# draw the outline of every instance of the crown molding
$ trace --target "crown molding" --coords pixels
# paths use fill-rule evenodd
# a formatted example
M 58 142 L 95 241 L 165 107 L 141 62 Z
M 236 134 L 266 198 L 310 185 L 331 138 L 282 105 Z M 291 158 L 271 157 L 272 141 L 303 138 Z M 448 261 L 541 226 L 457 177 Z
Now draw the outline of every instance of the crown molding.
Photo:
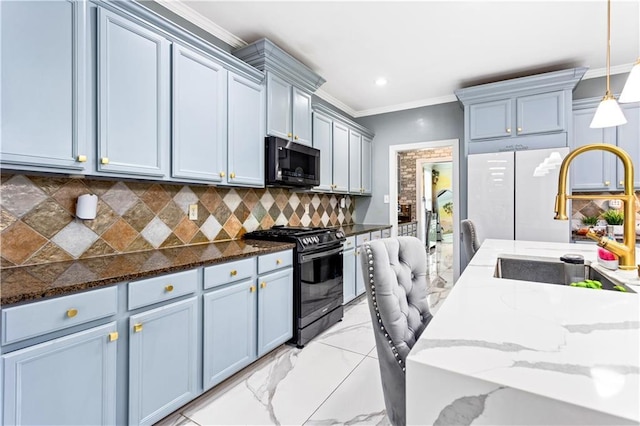
M 356 118 L 387 113 L 418 108 L 428 106 L 453 102 L 457 102 L 457 98 L 454 94 L 438 97 L 430 98 L 399 104 L 365 110 L 356 111 L 353 116 Z
M 203 15 L 187 6 L 183 2 L 174 0 L 153 0 L 157 3 L 174 13 L 191 22 L 214 36 L 229 45 L 234 49 L 246 46 L 248 43 L 223 28 L 219 26 Z
M 610 75 L 626 73 L 630 72 L 634 64 L 635 63 L 627 63 L 629 64 L 624 64 L 611 67 Z M 597 68 L 599 69 L 588 70 L 584 75 L 583 79 L 590 79 L 595 78 L 602 77 L 606 76 L 606 68 Z
M 314 94 L 321 98 L 352 117 L 356 117 L 357 111 L 352 108 L 338 99 L 334 97 L 322 89 L 318 89 Z

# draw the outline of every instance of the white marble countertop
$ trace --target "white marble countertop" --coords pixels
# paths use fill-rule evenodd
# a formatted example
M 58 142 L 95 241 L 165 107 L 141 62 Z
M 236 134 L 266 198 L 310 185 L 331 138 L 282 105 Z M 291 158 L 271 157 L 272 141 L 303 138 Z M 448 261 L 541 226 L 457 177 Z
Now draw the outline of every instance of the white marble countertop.
M 594 290 L 559 285 L 494 278 L 497 257 L 508 254 L 557 258 L 566 253 L 578 253 L 595 264 L 597 247 L 588 245 L 496 240 L 486 239 L 407 358 L 407 420 L 409 424 L 640 424 L 640 296 L 636 294 Z M 618 278 L 640 293 L 637 271 L 607 273 Z

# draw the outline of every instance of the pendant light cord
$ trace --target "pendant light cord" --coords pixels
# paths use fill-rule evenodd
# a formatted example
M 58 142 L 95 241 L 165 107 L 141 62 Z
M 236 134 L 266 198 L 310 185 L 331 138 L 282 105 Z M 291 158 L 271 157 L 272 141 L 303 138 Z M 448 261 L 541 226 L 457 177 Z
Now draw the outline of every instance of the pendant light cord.
M 611 38 L 611 33 L 610 29 L 611 25 L 611 0 L 608 0 L 607 5 L 607 45 L 606 68 L 607 68 L 606 75 L 606 92 L 605 97 L 607 98 L 611 96 L 610 89 L 610 60 Z

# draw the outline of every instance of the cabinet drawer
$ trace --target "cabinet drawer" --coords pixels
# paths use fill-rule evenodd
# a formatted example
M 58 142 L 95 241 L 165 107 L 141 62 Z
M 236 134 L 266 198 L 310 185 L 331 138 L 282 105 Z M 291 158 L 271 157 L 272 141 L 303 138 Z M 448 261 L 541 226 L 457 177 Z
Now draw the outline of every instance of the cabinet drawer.
M 362 233 L 364 234 L 360 234 L 356 235 L 356 245 L 359 246 L 360 246 L 365 243 L 370 241 L 371 239 L 371 234 L 369 233 Z
M 130 310 L 173 299 L 177 297 L 195 292 L 197 287 L 197 269 L 170 274 L 143 280 L 129 283 L 128 288 L 128 309 Z
M 261 274 L 285 267 L 290 267 L 293 263 L 293 254 L 291 249 L 286 251 L 278 252 L 266 255 L 260 256 L 258 259 L 258 274 Z
M 355 248 L 356 246 L 355 236 L 349 236 L 351 237 L 347 237 L 345 242 L 343 242 L 343 248 L 345 251 Z
M 20 306 L 7 308 L 2 311 L 2 322 L 3 326 L 2 339 L 2 344 L 12 343 L 48 333 L 113 315 L 117 313 L 117 286 L 110 287 L 38 302 Z
M 255 271 L 255 257 L 215 265 L 205 268 L 204 273 L 204 288 L 207 289 L 240 280 L 249 278 L 253 276 Z
M 391 229 L 388 228 L 381 231 L 382 235 L 382 238 L 390 238 L 391 236 Z
M 381 230 L 379 231 L 372 231 L 371 234 L 371 239 L 374 240 L 381 239 L 382 237 L 382 232 Z

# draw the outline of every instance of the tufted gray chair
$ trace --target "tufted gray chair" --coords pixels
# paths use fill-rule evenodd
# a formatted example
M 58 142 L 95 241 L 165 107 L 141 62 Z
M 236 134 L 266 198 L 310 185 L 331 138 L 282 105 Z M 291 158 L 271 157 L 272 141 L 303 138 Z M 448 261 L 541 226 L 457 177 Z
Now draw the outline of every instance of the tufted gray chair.
M 466 253 L 469 260 L 473 257 L 480 246 L 477 236 L 474 223 L 468 219 L 461 220 L 462 236 L 463 244 L 465 248 Z
M 405 236 L 403 237 L 380 239 L 364 244 L 365 254 L 362 258 L 362 264 L 365 280 L 365 285 L 373 324 L 387 416 L 393 425 L 402 425 L 406 424 L 405 381 L 405 360 L 410 350 L 432 318 L 427 300 L 428 266 L 425 247 L 418 238 Z

